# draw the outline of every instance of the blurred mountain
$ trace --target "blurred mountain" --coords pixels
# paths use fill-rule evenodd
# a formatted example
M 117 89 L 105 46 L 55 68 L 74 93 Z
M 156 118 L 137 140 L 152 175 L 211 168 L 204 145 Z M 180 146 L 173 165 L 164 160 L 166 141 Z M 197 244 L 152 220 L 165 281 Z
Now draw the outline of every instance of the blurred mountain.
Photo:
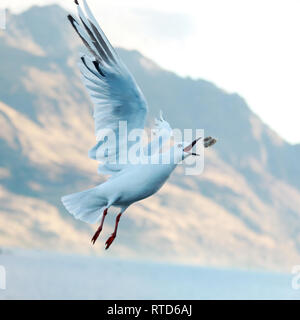
M 41 7 L 35 6 L 18 15 L 8 14 L 6 31 L 0 31 L 0 152 L 0 246 L 11 247 L 25 247 L 64 251 L 71 251 L 207 265 L 282 270 L 288 270 L 300 261 L 300 171 L 298 166 L 300 155 L 300 147 L 288 144 L 262 122 L 249 108 L 243 98 L 236 94 L 229 94 L 207 81 L 180 77 L 161 68 L 138 52 L 119 49 L 119 53 L 136 78 L 148 101 L 150 108 L 149 124 L 161 108 L 173 128 L 204 128 L 206 134 L 218 137 L 220 142 L 206 152 L 204 173 L 199 176 L 185 176 L 181 165 L 158 194 L 131 207 L 122 220 L 117 239 L 109 251 L 104 252 L 104 241 L 113 228 L 114 215 L 110 215 L 104 233 L 93 248 L 89 242 L 96 226 L 90 226 L 75 220 L 65 211 L 60 202 L 61 195 L 85 189 L 103 181 L 103 177 L 96 175 L 97 163 L 87 158 L 87 151 L 96 142 L 93 133 L 92 105 L 81 83 L 76 63 L 81 45 L 66 19 L 67 12 L 57 5 Z

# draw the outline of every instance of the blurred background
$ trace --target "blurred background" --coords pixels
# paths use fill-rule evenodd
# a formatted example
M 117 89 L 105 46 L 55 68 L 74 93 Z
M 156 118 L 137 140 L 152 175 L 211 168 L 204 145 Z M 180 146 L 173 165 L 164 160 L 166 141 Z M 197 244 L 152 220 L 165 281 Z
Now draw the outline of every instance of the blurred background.
M 87 157 L 87 151 L 95 142 L 91 103 L 80 80 L 76 63 L 82 46 L 66 19 L 67 13 L 76 10 L 73 1 L 3 1 L 0 8 L 6 8 L 6 28 L 0 32 L 0 262 L 7 270 L 7 290 L 0 290 L 0 298 L 8 299 L 19 298 L 129 298 L 300 298 L 300 292 L 291 289 L 292 267 L 300 263 L 300 182 L 299 77 L 300 71 L 298 34 L 300 5 L 295 1 L 244 1 L 192 1 L 188 4 L 177 1 L 142 1 L 88 1 L 100 24 L 135 77 L 146 97 L 150 108 L 148 126 L 161 109 L 173 128 L 203 128 L 206 135 L 216 136 L 220 141 L 206 152 L 204 173 L 198 176 L 185 176 L 183 168 L 178 167 L 166 185 L 154 196 L 130 207 L 121 222 L 117 239 L 108 251 L 104 251 L 104 241 L 112 231 L 115 215 L 109 215 L 103 233 L 94 246 L 89 243 L 96 227 L 75 220 L 66 212 L 60 202 L 60 196 L 94 186 L 105 180 L 97 174 L 97 163 Z

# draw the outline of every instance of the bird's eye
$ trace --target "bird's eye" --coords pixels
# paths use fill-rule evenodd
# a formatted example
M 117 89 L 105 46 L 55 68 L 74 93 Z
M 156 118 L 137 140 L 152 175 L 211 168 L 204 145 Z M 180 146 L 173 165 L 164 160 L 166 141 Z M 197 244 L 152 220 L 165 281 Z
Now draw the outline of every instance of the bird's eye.
M 178 144 L 178 146 L 179 148 L 183 146 L 182 144 Z

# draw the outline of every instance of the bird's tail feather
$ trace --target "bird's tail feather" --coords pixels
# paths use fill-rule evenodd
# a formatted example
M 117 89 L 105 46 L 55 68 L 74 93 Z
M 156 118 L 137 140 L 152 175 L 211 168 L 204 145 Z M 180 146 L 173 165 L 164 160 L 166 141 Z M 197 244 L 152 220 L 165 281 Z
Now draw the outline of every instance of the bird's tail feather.
M 77 219 L 81 220 L 88 223 L 94 223 L 100 220 L 101 214 L 107 204 L 107 200 L 100 196 L 96 186 L 95 188 L 90 189 L 80 192 L 68 195 L 62 197 L 61 200 L 66 209 Z

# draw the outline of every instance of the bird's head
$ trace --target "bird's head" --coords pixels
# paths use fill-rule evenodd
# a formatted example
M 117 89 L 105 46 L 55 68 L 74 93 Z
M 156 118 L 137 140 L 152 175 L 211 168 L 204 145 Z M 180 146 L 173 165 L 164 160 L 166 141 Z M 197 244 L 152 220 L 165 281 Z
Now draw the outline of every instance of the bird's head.
M 174 153 L 176 162 L 179 162 L 183 160 L 189 156 L 201 156 L 195 152 L 192 151 L 193 147 L 197 144 L 198 141 L 202 139 L 201 136 L 190 143 L 184 142 L 175 143 L 174 148 Z M 213 145 L 217 142 L 217 140 L 209 136 L 210 137 L 206 137 L 203 141 L 203 144 L 205 148 L 209 147 Z

